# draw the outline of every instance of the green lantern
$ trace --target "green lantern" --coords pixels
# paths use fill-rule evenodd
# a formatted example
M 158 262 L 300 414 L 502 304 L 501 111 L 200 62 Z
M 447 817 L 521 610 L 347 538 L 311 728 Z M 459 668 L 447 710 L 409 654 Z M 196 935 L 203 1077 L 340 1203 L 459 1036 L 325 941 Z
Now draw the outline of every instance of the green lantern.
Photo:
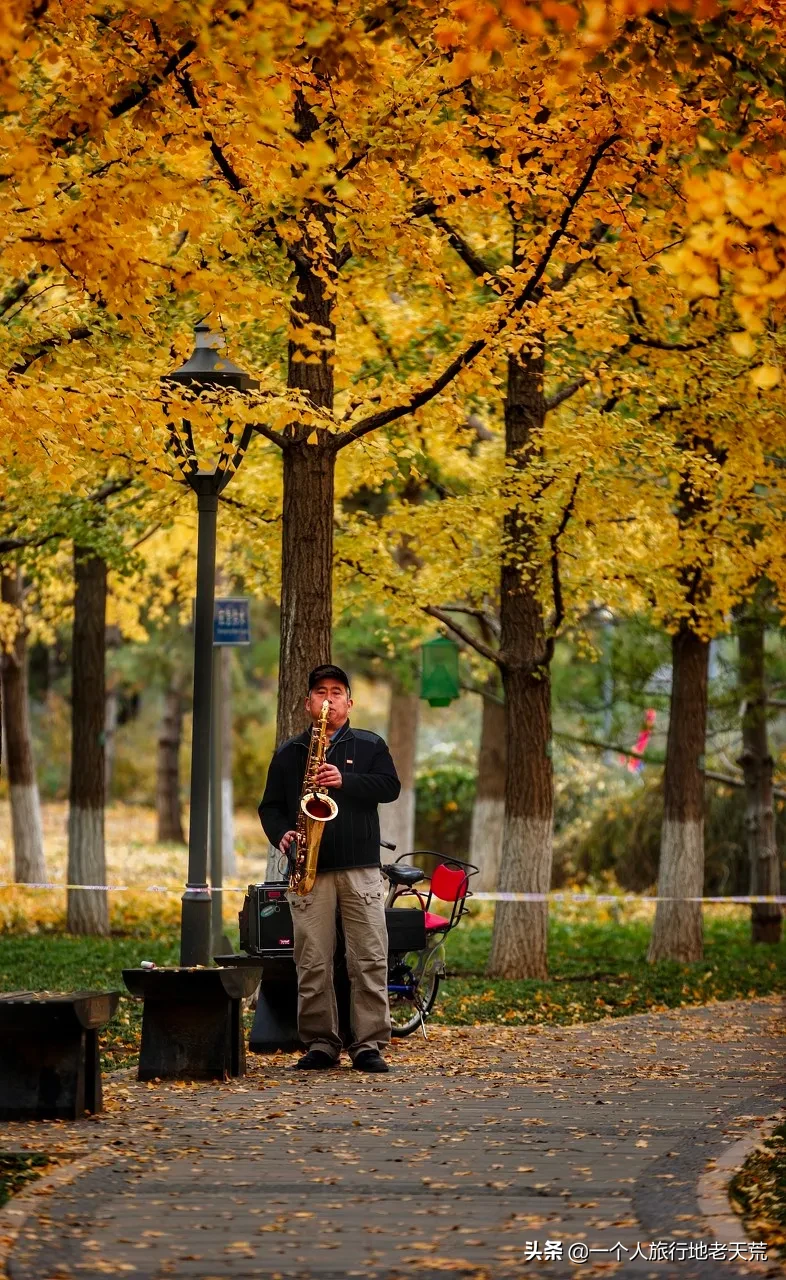
M 440 636 L 421 645 L 421 686 L 420 697 L 428 702 L 433 707 L 445 707 L 459 697 L 459 651 L 457 645 L 450 639 L 444 636 Z

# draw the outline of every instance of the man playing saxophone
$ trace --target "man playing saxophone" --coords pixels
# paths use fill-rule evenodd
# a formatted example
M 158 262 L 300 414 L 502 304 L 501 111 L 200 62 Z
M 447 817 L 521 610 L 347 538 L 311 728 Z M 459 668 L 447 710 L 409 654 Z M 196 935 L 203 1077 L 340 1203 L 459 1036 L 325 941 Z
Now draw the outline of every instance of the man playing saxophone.
M 351 991 L 350 1014 L 354 1039 L 348 1050 L 355 1069 L 377 1073 L 389 1070 L 381 1052 L 391 1039 L 387 989 L 387 936 L 380 857 L 379 804 L 396 800 L 401 787 L 386 743 L 376 734 L 351 727 L 348 716 L 353 704 L 348 676 L 339 666 L 322 665 L 310 673 L 305 707 L 313 727 L 283 744 L 273 756 L 259 813 L 268 840 L 289 858 L 292 886 L 287 895 L 292 910 L 295 959 L 298 977 L 298 1031 L 307 1051 L 296 1065 L 300 1069 L 323 1070 L 337 1065 L 342 1047 L 333 978 L 337 910 L 341 914 Z M 298 869 L 298 839 L 302 846 L 307 837 L 301 801 L 308 802 L 313 783 L 338 806 L 334 817 L 322 820 L 314 841 L 318 846 L 315 880 Z M 321 764 L 315 754 L 319 732 L 326 746 Z M 310 807 L 315 814 L 327 808 L 316 803 Z M 304 787 L 307 765 L 313 770 Z

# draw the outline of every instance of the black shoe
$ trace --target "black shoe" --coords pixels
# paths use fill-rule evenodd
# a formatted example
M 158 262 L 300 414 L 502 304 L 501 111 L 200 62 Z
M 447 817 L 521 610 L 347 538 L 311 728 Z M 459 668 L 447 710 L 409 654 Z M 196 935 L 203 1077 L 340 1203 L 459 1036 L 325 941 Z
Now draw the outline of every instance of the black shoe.
M 362 1071 L 376 1073 L 386 1073 L 390 1070 L 388 1064 L 376 1050 L 366 1050 L 357 1054 L 353 1061 L 353 1068 Z
M 313 1049 L 306 1052 L 294 1065 L 294 1069 L 307 1070 L 325 1070 L 338 1066 L 338 1060 L 326 1052 L 317 1049 Z

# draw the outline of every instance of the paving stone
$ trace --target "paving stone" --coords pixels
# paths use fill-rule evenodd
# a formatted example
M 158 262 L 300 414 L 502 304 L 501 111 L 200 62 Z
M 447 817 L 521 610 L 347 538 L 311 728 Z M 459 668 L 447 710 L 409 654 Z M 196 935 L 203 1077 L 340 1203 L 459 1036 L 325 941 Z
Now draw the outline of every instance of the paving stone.
M 437 1028 L 428 1043 L 405 1042 L 390 1052 L 394 1071 L 379 1082 L 345 1069 L 311 1077 L 291 1072 L 289 1057 L 252 1058 L 249 1077 L 225 1085 L 151 1088 L 114 1077 L 106 1082 L 107 1113 L 96 1120 L 47 1130 L 21 1125 L 0 1128 L 0 1142 L 39 1149 L 46 1131 L 81 1158 L 93 1152 L 99 1162 L 36 1202 L 7 1263 L 10 1280 L 87 1280 L 112 1274 L 147 1280 L 181 1277 L 221 1280 L 330 1280 L 357 1275 L 369 1280 L 444 1280 L 445 1274 L 490 1280 L 535 1276 L 732 1277 L 751 1272 L 746 1263 L 697 1260 L 655 1262 L 629 1255 L 655 1241 L 710 1243 L 709 1227 L 698 1214 L 696 1182 L 710 1161 L 784 1102 L 784 1024 L 780 1002 L 764 1000 L 645 1015 L 575 1028 Z M 582 1266 L 567 1260 L 570 1244 L 596 1250 Z M 563 1258 L 542 1256 L 546 1241 L 560 1242 Z

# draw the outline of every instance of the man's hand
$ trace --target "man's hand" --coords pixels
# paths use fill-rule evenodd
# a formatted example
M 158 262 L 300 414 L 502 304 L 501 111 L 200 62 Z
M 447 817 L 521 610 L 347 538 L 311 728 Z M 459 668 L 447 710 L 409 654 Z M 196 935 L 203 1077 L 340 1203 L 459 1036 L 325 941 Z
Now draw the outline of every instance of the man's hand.
M 285 833 L 280 842 L 278 847 L 280 852 L 286 855 L 288 849 L 291 843 L 296 837 L 296 830 L 290 830 Z
M 343 781 L 342 775 L 340 771 L 335 765 L 324 763 L 320 766 L 317 775 L 317 783 L 319 787 L 337 789 L 341 788 Z

